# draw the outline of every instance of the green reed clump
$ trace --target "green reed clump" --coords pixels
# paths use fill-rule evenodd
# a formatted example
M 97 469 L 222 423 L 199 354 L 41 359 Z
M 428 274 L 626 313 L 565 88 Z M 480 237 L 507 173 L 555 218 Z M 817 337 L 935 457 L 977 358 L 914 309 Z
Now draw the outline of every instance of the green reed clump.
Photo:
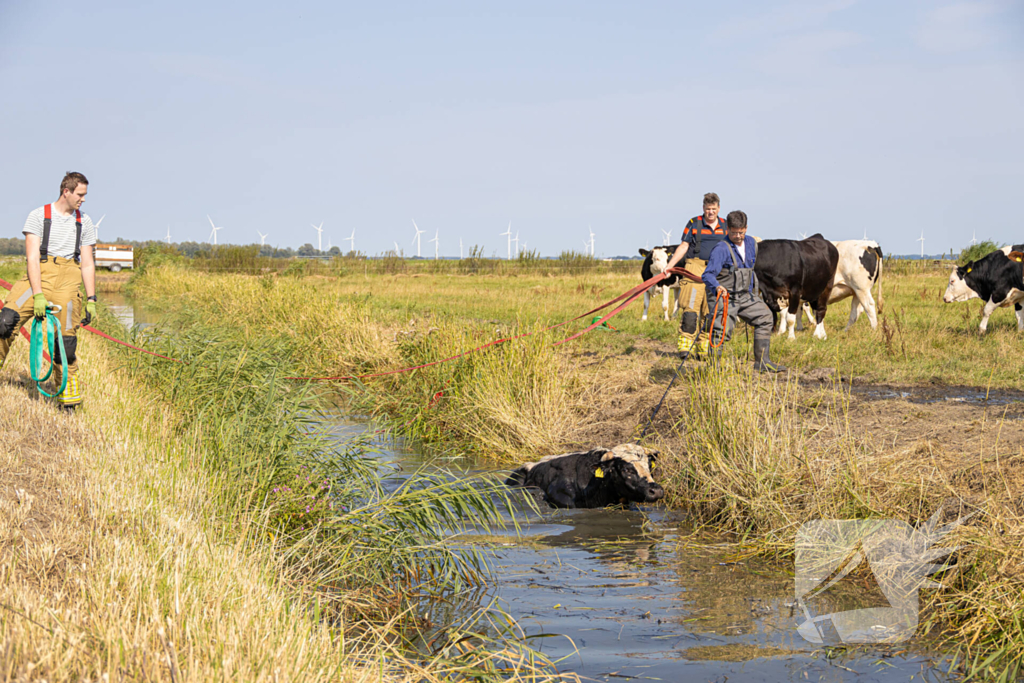
M 969 246 L 961 250 L 957 263 L 959 265 L 965 265 L 969 262 L 978 260 L 991 253 L 997 250 L 1004 246 L 990 240 L 986 240 Z
M 419 473 L 396 485 L 387 485 L 391 472 L 363 441 L 339 442 L 321 426 L 329 419 L 318 411 L 325 404 L 315 385 L 284 379 L 290 372 L 286 339 L 274 338 L 245 339 L 231 329 L 191 325 L 176 335 L 146 335 L 146 346 L 185 361 L 179 364 L 135 353 L 126 358 L 128 368 L 152 387 L 154 397 L 171 405 L 176 437 L 194 442 L 204 454 L 203 466 L 222 475 L 221 506 L 226 510 L 265 510 L 267 530 L 294 547 L 302 547 L 301 561 L 318 583 L 349 588 L 373 585 L 403 593 L 415 584 L 418 590 L 444 591 L 481 581 L 487 572 L 479 552 L 456 550 L 446 539 L 472 525 L 490 525 L 500 520 L 500 511 L 511 506 L 504 490 L 490 478 L 455 479 L 443 472 Z
M 588 254 L 577 252 L 573 250 L 567 250 L 560 253 L 557 260 L 561 272 L 568 274 L 577 274 L 589 271 L 595 268 L 598 262 L 596 258 Z

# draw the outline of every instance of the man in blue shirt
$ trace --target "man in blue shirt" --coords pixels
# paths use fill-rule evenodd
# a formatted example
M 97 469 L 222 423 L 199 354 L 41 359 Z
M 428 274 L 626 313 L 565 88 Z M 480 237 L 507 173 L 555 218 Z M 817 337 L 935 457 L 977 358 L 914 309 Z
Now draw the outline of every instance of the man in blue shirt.
M 707 297 L 709 301 L 714 298 L 716 304 L 712 308 L 711 339 L 721 353 L 722 338 L 729 339 L 738 317 L 754 327 L 754 369 L 763 372 L 780 372 L 786 369 L 782 366 L 771 362 L 769 358 L 770 342 L 774 321 L 771 311 L 760 296 L 754 271 L 757 252 L 757 242 L 751 237 L 746 236 L 747 226 L 747 215 L 741 211 L 732 211 L 727 215 L 726 224 L 728 239 L 719 243 L 712 251 L 702 279 L 707 289 Z M 721 313 L 726 294 L 728 294 L 728 317 L 724 329 Z
M 667 268 L 673 267 L 685 259 L 683 267 L 699 277 L 706 266 L 711 252 L 716 245 L 726 239 L 724 222 L 719 219 L 720 199 L 716 193 L 711 192 L 704 195 L 703 202 L 703 214 L 690 219 L 684 229 L 681 242 L 668 262 Z M 704 319 L 708 313 L 708 305 L 704 286 L 699 283 L 684 281 L 680 288 L 679 301 L 682 312 L 679 342 L 678 349 L 686 355 L 691 351 L 700 332 L 699 321 Z M 702 353 L 708 352 L 708 343 L 706 337 L 698 342 L 698 350 Z

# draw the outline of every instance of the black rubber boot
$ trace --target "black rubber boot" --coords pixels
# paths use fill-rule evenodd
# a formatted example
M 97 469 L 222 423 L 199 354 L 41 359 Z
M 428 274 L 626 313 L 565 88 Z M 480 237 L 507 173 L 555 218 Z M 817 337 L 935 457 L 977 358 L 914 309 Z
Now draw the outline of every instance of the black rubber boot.
M 769 358 L 770 352 L 770 338 L 760 339 L 755 337 L 753 350 L 754 354 L 754 369 L 760 372 L 767 372 L 778 373 L 787 370 L 784 366 L 771 362 Z

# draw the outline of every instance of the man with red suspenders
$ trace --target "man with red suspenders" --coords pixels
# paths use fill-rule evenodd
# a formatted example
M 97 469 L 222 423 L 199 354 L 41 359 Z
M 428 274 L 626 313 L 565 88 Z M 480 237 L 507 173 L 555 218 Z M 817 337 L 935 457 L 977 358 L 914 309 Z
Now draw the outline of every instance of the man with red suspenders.
M 79 210 L 88 190 L 88 181 L 82 173 L 68 172 L 62 180 L 59 200 L 30 212 L 23 229 L 26 241 L 27 276 L 15 283 L 0 312 L 0 368 L 4 364 L 16 332 L 21 326 L 30 327 L 32 316 L 43 319 L 48 303 L 61 307 L 55 314 L 62 327 L 62 339 L 54 343 L 64 343 L 67 368 L 60 366 L 60 355 L 49 349 L 55 364 L 53 376 L 56 386 L 60 386 L 65 371 L 67 375 L 66 389 L 56 397 L 58 405 L 72 409 L 83 401 L 78 377 L 77 346 L 77 327 L 90 323 L 96 311 L 94 248 L 96 241 L 96 230 L 90 218 Z M 87 299 L 83 306 L 79 285 L 84 283 Z

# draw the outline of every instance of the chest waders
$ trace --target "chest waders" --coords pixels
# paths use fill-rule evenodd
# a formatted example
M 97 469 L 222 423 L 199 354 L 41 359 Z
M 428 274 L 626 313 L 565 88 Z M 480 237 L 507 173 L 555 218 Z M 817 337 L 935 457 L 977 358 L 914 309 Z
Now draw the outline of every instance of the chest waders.
M 732 269 L 720 272 L 717 277 L 718 283 L 728 291 L 728 297 L 724 298 L 726 308 L 731 300 L 736 310 L 742 302 L 740 298 L 744 293 L 759 296 L 759 288 L 756 275 L 753 267 L 744 267 L 737 257 L 734 245 L 730 243 L 728 250 L 732 263 Z M 712 346 L 719 349 L 718 354 L 722 345 L 726 339 L 731 338 L 731 333 L 735 323 L 735 313 L 731 316 L 726 316 L 727 308 L 723 310 L 723 321 L 720 338 L 711 340 Z M 719 307 L 722 297 L 716 297 L 715 305 L 706 322 L 706 328 L 710 334 L 716 330 L 714 323 L 719 311 Z M 757 244 L 755 240 L 754 245 L 754 260 L 756 263 L 757 251 Z

